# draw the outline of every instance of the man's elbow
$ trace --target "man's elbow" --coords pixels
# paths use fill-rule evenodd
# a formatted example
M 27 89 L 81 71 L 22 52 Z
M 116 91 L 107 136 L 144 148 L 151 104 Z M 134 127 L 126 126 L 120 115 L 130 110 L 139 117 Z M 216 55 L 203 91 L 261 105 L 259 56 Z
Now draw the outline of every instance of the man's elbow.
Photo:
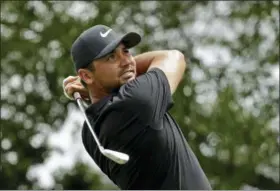
M 172 50 L 172 52 L 175 56 L 178 61 L 177 63 L 178 63 L 181 70 L 184 71 L 186 70 L 187 66 L 186 58 L 184 54 L 180 51 L 175 49 L 176 50 Z

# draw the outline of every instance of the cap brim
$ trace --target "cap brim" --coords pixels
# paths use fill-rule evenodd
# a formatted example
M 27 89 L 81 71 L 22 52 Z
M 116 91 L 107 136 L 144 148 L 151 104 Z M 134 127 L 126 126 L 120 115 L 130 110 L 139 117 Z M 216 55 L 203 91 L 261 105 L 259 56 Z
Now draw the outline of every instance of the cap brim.
M 96 59 L 102 58 L 103 57 L 110 53 L 115 49 L 116 49 L 119 44 L 122 43 L 124 44 L 126 48 L 131 48 L 137 45 L 141 41 L 141 37 L 138 33 L 132 32 L 131 32 L 124 35 L 116 40 L 112 42 L 103 49 L 95 58 Z

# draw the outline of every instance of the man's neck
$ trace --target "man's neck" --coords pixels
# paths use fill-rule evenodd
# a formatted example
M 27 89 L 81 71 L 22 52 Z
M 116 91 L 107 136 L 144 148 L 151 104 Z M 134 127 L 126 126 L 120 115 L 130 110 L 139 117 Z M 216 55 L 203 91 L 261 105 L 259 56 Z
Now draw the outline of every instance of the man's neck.
M 99 93 L 92 91 L 88 91 L 90 92 L 89 96 L 90 94 L 91 103 L 93 104 L 97 102 L 103 98 L 109 95 L 108 93 L 102 92 L 97 92 Z
M 91 99 L 91 103 L 93 104 L 99 101 L 105 97 L 111 94 L 109 93 L 102 87 L 98 87 L 94 86 L 95 87 L 88 87 L 90 99 Z

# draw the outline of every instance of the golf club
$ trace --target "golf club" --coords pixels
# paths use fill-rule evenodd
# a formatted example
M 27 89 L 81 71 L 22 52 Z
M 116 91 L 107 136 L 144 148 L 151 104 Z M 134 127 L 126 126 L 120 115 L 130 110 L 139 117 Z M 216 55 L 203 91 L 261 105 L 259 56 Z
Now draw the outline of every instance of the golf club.
M 85 110 L 85 109 L 82 104 L 82 98 L 78 92 L 75 92 L 74 95 L 75 100 L 77 101 L 78 105 L 84 116 L 88 127 L 91 133 L 94 138 L 101 153 L 108 158 L 119 164 L 124 164 L 128 162 L 129 158 L 129 157 L 127 154 L 111 150 L 107 149 L 104 148 L 100 143 L 86 115 Z

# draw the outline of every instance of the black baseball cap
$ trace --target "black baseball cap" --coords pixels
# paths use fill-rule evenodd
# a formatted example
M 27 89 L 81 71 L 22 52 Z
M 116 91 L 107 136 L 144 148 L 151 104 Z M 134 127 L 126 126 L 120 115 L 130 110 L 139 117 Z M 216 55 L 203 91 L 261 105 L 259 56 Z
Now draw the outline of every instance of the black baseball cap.
M 71 55 L 74 62 L 75 68 L 77 72 L 81 68 L 87 67 L 92 61 L 96 59 L 101 58 L 112 52 L 121 42 L 127 47 L 125 48 L 130 48 L 135 46 L 141 41 L 141 37 L 138 33 L 130 32 L 124 35 L 119 35 L 111 28 L 104 25 L 96 25 L 84 31 L 74 42 L 71 49 Z

